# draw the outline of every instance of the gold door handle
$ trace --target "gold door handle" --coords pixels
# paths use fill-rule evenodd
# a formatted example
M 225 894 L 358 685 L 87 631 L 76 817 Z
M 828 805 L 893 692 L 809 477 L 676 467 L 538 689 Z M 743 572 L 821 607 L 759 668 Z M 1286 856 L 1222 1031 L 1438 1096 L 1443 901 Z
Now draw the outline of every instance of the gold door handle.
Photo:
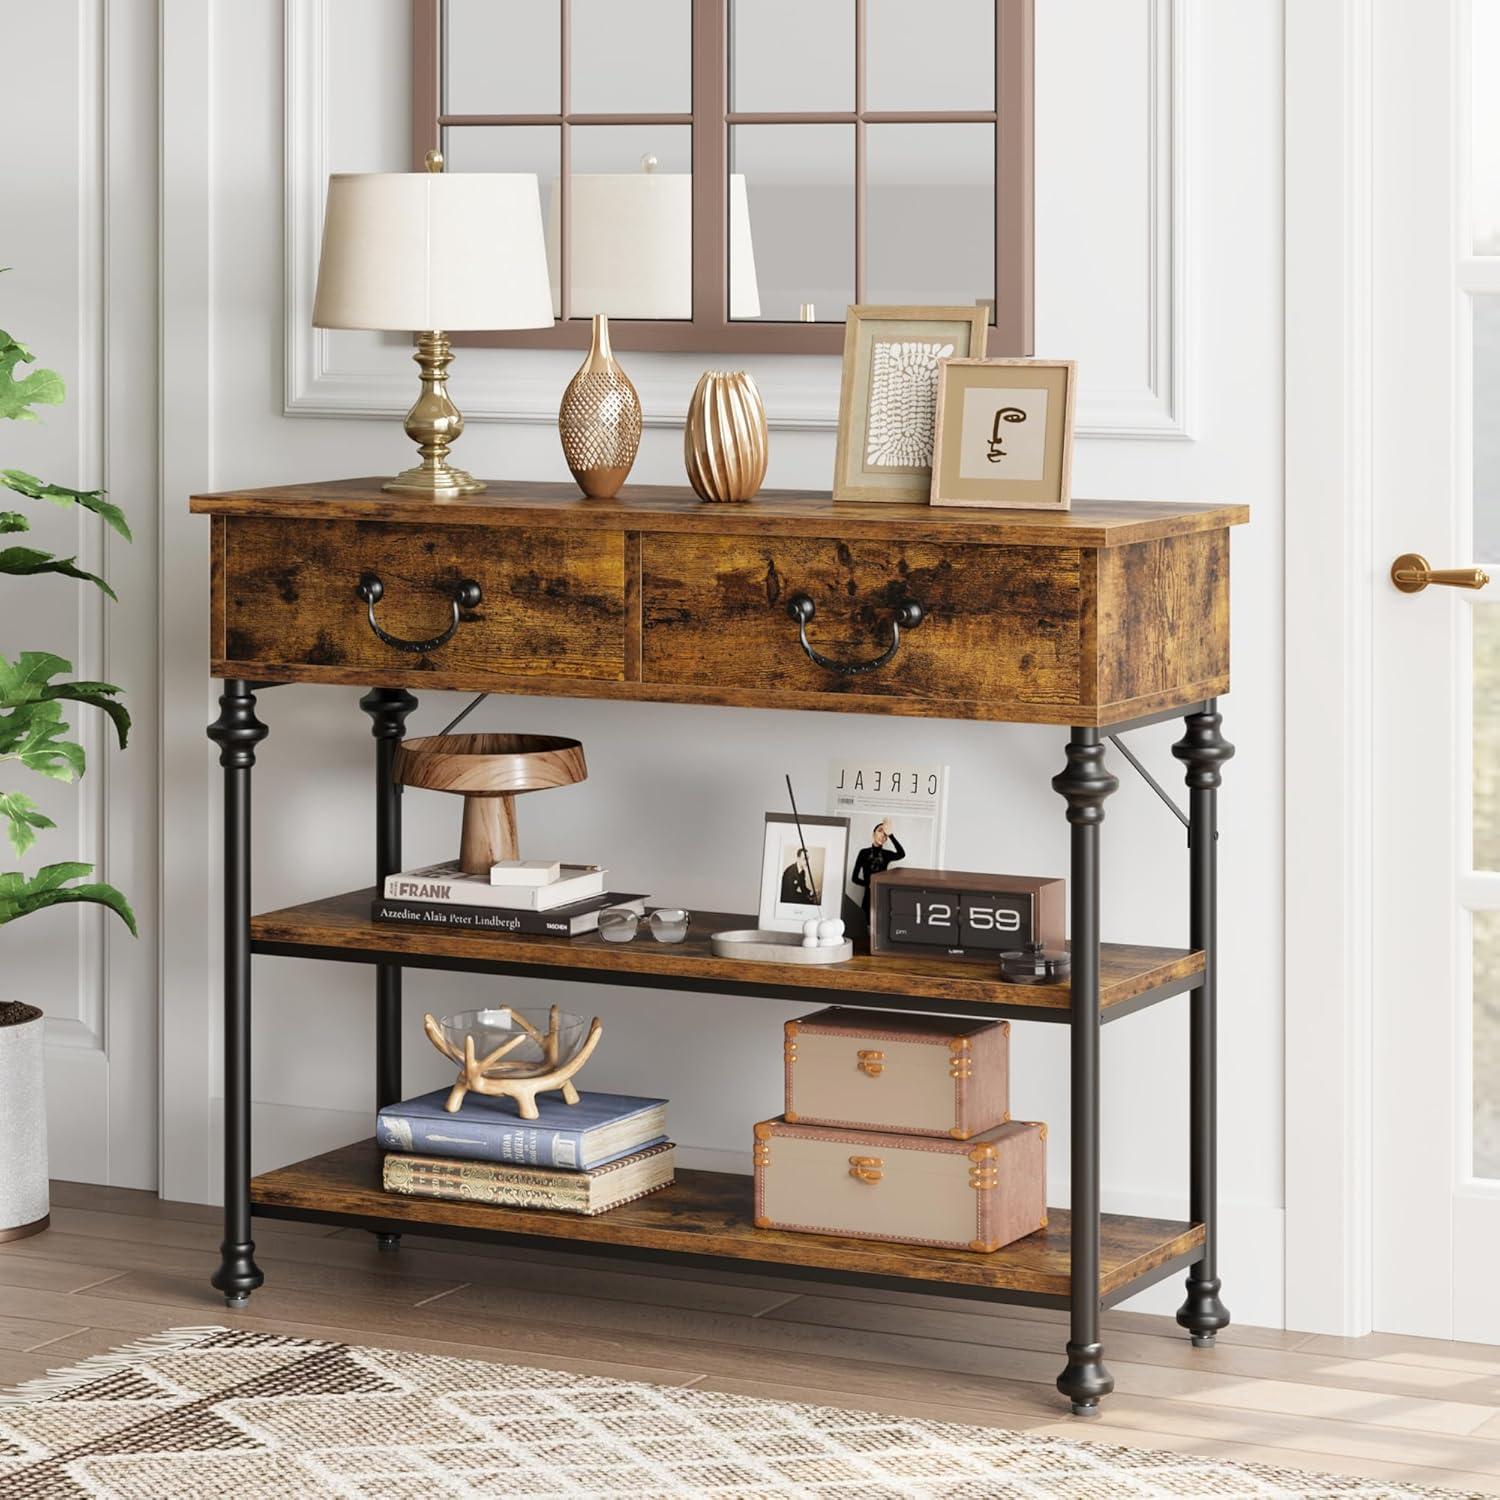
M 1490 583 L 1489 574 L 1479 567 L 1444 569 L 1433 569 L 1424 557 L 1414 552 L 1398 556 L 1392 564 L 1390 576 L 1395 588 L 1406 593 L 1416 593 L 1433 584 L 1478 590 Z
M 875 1185 L 883 1179 L 883 1160 L 877 1157 L 851 1156 L 849 1160 L 849 1175 L 868 1185 Z

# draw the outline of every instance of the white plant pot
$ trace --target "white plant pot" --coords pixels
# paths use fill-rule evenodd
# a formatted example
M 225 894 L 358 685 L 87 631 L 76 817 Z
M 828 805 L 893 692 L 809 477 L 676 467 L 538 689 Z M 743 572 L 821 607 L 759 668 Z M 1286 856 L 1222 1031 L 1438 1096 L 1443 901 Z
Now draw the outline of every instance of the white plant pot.
M 49 1200 L 43 1054 L 44 1014 L 32 1006 L 0 1001 L 0 1242 L 39 1232 L 47 1227 L 50 1208 Z

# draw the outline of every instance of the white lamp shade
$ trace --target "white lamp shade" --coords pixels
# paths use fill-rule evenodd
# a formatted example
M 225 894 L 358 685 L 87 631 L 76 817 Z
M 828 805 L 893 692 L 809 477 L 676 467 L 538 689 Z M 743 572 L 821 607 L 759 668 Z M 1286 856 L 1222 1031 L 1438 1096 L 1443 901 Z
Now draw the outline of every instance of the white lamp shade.
M 570 177 L 570 314 L 576 318 L 600 313 L 623 319 L 687 319 L 692 317 L 692 179 L 689 173 L 640 172 L 576 173 Z M 729 298 L 731 318 L 758 318 L 760 307 L 744 175 L 732 174 L 729 180 L 730 277 Z M 548 254 L 554 284 L 558 278 L 561 185 L 554 184 L 548 217 Z
M 330 176 L 313 322 L 316 327 L 397 331 L 522 329 L 550 326 L 554 322 L 537 180 L 534 174 L 428 173 L 338 174 Z

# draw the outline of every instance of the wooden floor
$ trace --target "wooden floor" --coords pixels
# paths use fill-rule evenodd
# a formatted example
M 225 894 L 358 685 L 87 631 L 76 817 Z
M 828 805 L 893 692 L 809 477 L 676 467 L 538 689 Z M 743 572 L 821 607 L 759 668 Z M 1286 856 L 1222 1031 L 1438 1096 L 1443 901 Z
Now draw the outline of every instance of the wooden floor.
M 905 1414 L 1414 1482 L 1500 1496 L 1500 1348 L 1378 1335 L 1356 1341 L 1253 1328 L 1230 1328 L 1215 1351 L 1194 1351 L 1169 1319 L 1117 1312 L 1105 1316 L 1106 1356 L 1119 1388 L 1093 1423 L 1068 1419 L 1052 1386 L 1065 1334 L 1060 1314 L 700 1271 L 681 1271 L 408 1236 L 399 1254 L 381 1254 L 366 1233 L 259 1220 L 256 1255 L 269 1280 L 243 1314 L 231 1314 L 207 1285 L 220 1233 L 214 1209 L 161 1202 L 145 1193 L 59 1183 L 54 1186 L 52 1228 L 41 1236 L 0 1246 L 0 1388 L 172 1326 L 213 1323 Z

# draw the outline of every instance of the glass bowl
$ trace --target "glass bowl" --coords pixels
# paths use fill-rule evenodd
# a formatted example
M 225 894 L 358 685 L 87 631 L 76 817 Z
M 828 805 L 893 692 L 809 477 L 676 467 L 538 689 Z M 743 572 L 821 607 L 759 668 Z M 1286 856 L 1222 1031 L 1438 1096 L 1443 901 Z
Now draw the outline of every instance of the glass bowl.
M 498 1007 L 461 1012 L 440 1018 L 436 1023 L 441 1036 L 460 1058 L 464 1055 L 466 1039 L 472 1036 L 476 1058 L 482 1060 L 512 1042 L 502 1056 L 482 1070 L 485 1077 L 521 1079 L 545 1075 L 570 1062 L 580 1050 L 587 1036 L 587 1023 L 581 1016 L 538 1008 Z

